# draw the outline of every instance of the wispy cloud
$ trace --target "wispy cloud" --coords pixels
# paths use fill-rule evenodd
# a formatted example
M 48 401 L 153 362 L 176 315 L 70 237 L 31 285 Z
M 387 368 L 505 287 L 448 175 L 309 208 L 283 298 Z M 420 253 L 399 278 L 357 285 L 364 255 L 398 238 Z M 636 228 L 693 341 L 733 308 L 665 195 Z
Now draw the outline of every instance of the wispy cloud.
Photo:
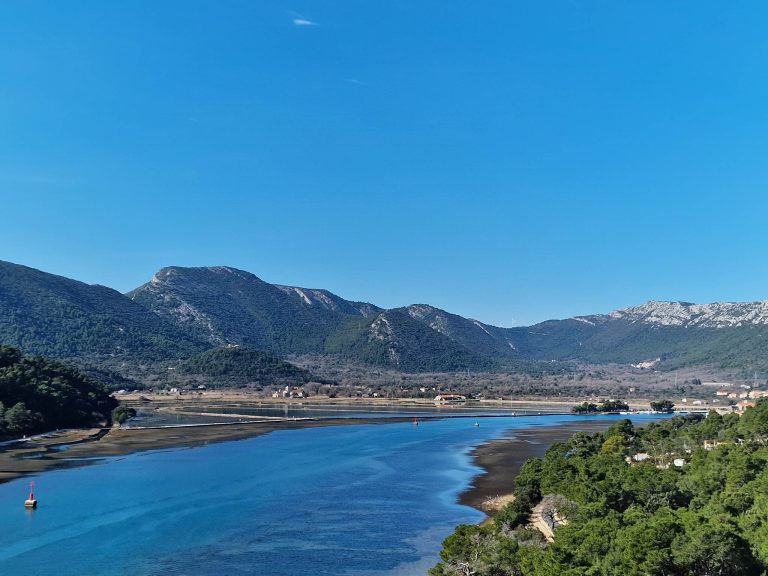
M 287 13 L 293 16 L 293 26 L 303 26 L 305 27 L 310 26 L 317 26 L 317 22 L 313 21 L 308 18 L 306 18 L 297 12 L 291 11 Z
M 365 82 L 355 78 L 344 78 L 343 80 L 348 83 L 361 86 L 367 86 L 369 85 Z

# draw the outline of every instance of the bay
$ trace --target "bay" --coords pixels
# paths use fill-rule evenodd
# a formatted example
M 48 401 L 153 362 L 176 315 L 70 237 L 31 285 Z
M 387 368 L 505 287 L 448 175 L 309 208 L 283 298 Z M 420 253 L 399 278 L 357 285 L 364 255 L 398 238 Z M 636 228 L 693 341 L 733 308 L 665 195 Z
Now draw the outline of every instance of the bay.
M 422 575 L 436 562 L 441 542 L 460 523 L 479 523 L 484 514 L 458 503 L 458 496 L 481 471 L 471 463 L 468 453 L 474 446 L 517 430 L 579 422 L 583 417 L 552 415 L 479 419 L 457 418 L 424 422 L 318 428 L 275 432 L 263 436 L 200 447 L 147 452 L 100 460 L 89 466 L 47 472 L 34 477 L 40 506 L 35 512 L 22 509 L 28 478 L 0 485 L 0 575 L 29 575 L 222 575 L 259 574 L 295 576 L 312 575 Z M 633 418 L 638 424 L 654 417 L 641 415 Z

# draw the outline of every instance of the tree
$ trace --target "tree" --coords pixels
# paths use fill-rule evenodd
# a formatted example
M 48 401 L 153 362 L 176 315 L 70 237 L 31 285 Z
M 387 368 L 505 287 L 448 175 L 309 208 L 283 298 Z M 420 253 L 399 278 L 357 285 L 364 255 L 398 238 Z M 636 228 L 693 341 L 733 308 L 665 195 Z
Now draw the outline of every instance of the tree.
M 112 411 L 112 421 L 122 425 L 127 420 L 136 416 L 136 411 L 134 408 L 125 406 L 126 405 L 120 405 Z
M 460 525 L 455 533 L 444 540 L 441 556 L 442 562 L 429 571 L 430 576 L 447 576 L 451 575 L 470 576 L 493 576 L 506 574 L 514 576 L 522 576 L 516 566 L 518 545 L 515 540 L 506 538 L 502 539 L 496 538 L 492 528 L 487 526 Z
M 6 411 L 4 417 L 6 430 L 13 434 L 20 434 L 24 432 L 36 429 L 40 423 L 42 419 L 41 415 L 28 409 L 23 402 L 19 402 Z
M 706 419 L 699 415 L 674 416 L 635 430 L 630 420 L 620 420 L 604 432 L 591 435 L 579 432 L 566 442 L 553 444 L 543 455 L 524 464 L 515 482 L 515 501 L 495 516 L 492 527 L 468 527 L 457 531 L 455 540 L 445 540 L 449 553 L 433 575 L 470 574 L 477 576 L 594 576 L 619 574 L 629 576 L 755 576 L 768 574 L 768 402 L 760 402 L 743 416 L 711 412 Z M 568 523 L 557 528 L 552 544 L 530 536 L 526 527 L 533 503 L 552 524 L 565 513 Z M 621 456 L 629 450 L 644 449 L 657 461 L 625 463 Z M 696 448 L 697 441 L 714 438 L 724 441 L 716 451 Z M 669 465 L 672 459 L 684 458 L 683 467 Z M 670 466 L 659 469 L 654 463 Z
M 699 427 L 699 431 L 703 435 L 704 439 L 716 439 L 723 427 L 723 416 L 714 410 L 710 410 L 706 418 Z
M 676 537 L 672 544 L 671 550 L 680 573 L 707 576 L 756 576 L 762 573 L 759 564 L 753 555 L 749 545 L 738 533 L 734 526 L 714 518 L 709 522 L 699 514 L 685 513 L 683 516 L 686 528 L 684 532 Z
M 629 406 L 626 402 L 619 400 L 605 400 L 599 407 L 600 412 L 616 412 L 625 411 L 629 410 Z
M 627 449 L 627 446 L 624 438 L 620 435 L 613 435 L 615 436 L 610 436 L 606 439 L 601 448 L 601 453 L 623 456 Z
M 652 401 L 650 404 L 651 409 L 655 412 L 668 413 L 673 413 L 675 404 L 669 400 L 662 400 L 660 401 Z
M 755 406 L 747 408 L 744 414 L 741 418 L 738 424 L 739 433 L 755 436 L 758 441 L 763 441 L 768 434 L 768 401 L 762 399 L 757 402 Z
M 575 406 L 570 410 L 574 413 L 578 414 L 593 413 L 597 413 L 599 410 L 597 404 L 585 402 L 580 405 Z
M 641 517 L 638 522 L 620 531 L 616 538 L 610 554 L 605 558 L 604 565 L 611 568 L 608 573 L 626 576 L 637 576 L 675 574 L 674 564 L 670 550 L 670 546 L 675 536 L 682 531 L 679 522 L 670 511 L 667 509 L 648 517 Z
M 17 349 L 10 346 L 6 346 L 0 345 L 0 368 L 4 368 L 16 364 L 20 362 L 22 358 L 21 352 Z

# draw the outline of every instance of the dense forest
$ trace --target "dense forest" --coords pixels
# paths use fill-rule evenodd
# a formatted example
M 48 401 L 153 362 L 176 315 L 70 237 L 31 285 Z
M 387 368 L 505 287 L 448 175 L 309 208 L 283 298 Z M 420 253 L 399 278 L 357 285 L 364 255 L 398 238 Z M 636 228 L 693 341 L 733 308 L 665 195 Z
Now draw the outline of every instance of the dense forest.
M 433 576 L 461 575 L 492 576 L 736 576 L 765 575 L 768 563 L 768 402 L 760 402 L 742 415 L 676 416 L 637 430 L 629 420 L 621 420 L 602 434 L 577 433 L 567 442 L 554 444 L 542 458 L 527 461 L 516 479 L 515 500 L 494 517 L 493 522 L 483 526 L 463 525 L 445 540 L 440 563 L 429 572 Z M 550 542 L 530 522 L 545 522 L 554 533 Z
M 288 384 L 298 386 L 309 382 L 313 375 L 308 371 L 283 360 L 273 354 L 244 347 L 229 347 L 209 350 L 201 353 L 179 364 L 176 370 L 179 374 L 194 375 L 204 377 L 208 386 L 284 385 Z
M 83 374 L 56 361 L 40 357 L 25 358 L 18 349 L 7 346 L 0 346 L 0 436 L 15 436 L 59 428 L 85 426 L 108 420 L 110 413 L 117 405 L 117 401 L 110 396 L 108 388 Z

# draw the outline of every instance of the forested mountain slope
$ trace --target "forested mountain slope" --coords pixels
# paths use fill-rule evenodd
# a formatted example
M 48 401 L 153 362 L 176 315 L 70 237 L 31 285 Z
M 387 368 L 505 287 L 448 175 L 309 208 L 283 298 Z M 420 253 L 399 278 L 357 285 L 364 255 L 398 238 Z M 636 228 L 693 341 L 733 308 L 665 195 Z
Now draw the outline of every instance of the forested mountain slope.
M 505 335 L 523 356 L 538 360 L 579 360 L 598 363 L 613 362 L 627 364 L 660 359 L 661 367 L 671 368 L 701 364 L 713 364 L 728 368 L 741 368 L 753 370 L 768 370 L 768 326 L 765 313 L 766 302 L 742 303 L 718 303 L 703 305 L 675 302 L 649 302 L 644 305 L 612 312 L 608 314 L 547 321 L 528 327 L 505 329 Z
M 767 302 L 696 304 L 680 302 L 654 302 L 605 314 L 546 321 L 529 327 L 501 328 L 456 315 L 427 304 L 415 304 L 387 311 L 373 304 L 346 300 L 326 290 L 271 284 L 250 273 L 226 266 L 196 268 L 170 267 L 159 270 L 150 281 L 125 295 L 102 286 L 93 286 L 11 263 L 0 262 L 0 343 L 17 346 L 26 352 L 89 361 L 109 359 L 156 362 L 189 357 L 206 349 L 230 345 L 240 345 L 281 355 L 318 354 L 406 371 L 527 370 L 541 371 L 554 362 L 578 362 L 652 365 L 662 369 L 700 365 L 752 371 L 768 371 L 768 306 Z
M 127 298 L 123 294 L 106 287 L 87 284 L 15 264 L 0 261 L 0 343 L 15 346 L 27 353 L 61 357 L 78 357 L 119 356 L 153 360 L 184 357 L 204 349 L 206 343 L 188 335 L 175 324 L 166 320 Z
M 471 369 L 487 369 L 495 365 L 490 357 L 477 353 L 417 320 L 401 310 L 385 311 L 371 304 L 347 301 L 327 291 L 283 286 L 270 284 L 247 272 L 228 267 L 196 268 L 173 267 L 160 270 L 150 282 L 129 293 L 130 298 L 165 319 L 174 322 L 199 338 L 205 338 L 213 345 L 237 344 L 281 354 L 313 353 L 330 354 L 375 365 L 389 366 L 407 371 L 449 371 Z

